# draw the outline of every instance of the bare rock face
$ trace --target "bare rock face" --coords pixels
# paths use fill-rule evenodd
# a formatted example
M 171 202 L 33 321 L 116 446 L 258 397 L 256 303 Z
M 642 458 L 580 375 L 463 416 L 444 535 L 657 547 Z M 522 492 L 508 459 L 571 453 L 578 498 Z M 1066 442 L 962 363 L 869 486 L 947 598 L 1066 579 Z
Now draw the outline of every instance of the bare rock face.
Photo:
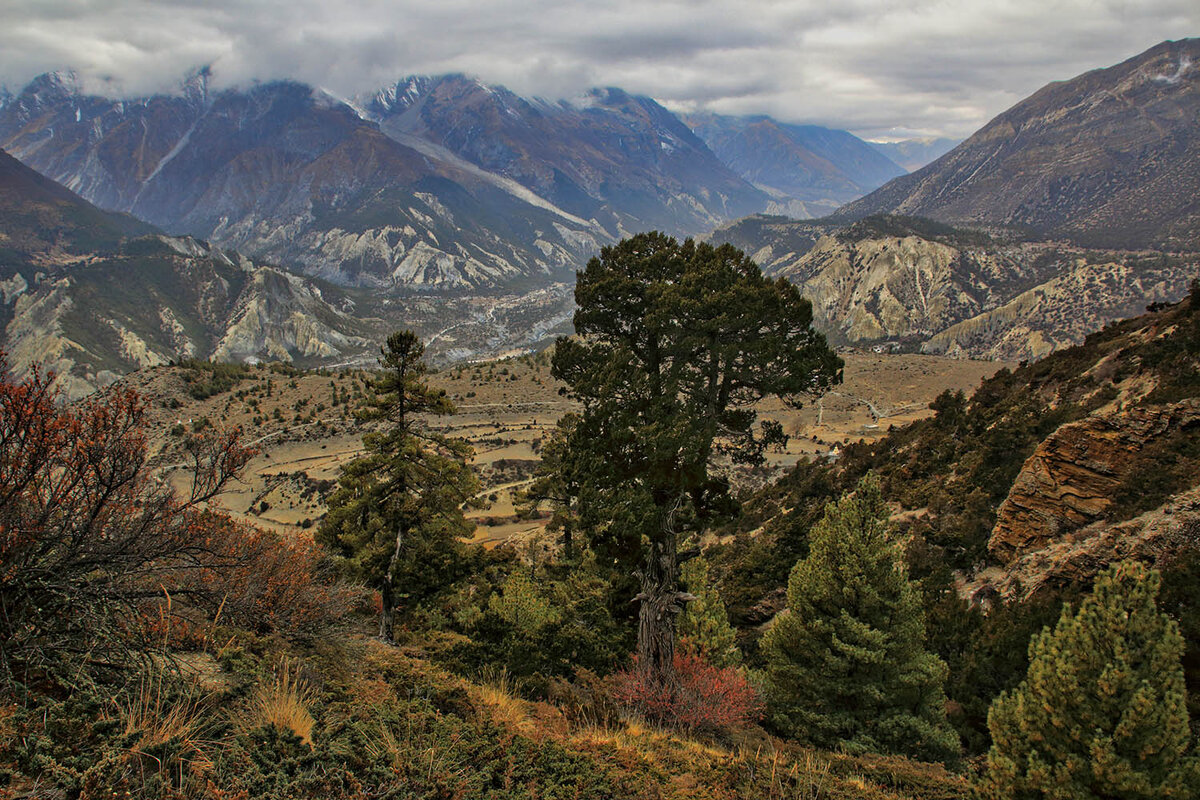
M 829 235 L 821 239 L 814 249 L 780 273 L 803 287 L 804 294 L 812 300 L 817 324 L 826 329 L 838 329 L 851 342 L 897 337 L 929 336 L 979 311 L 981 304 L 964 280 L 959 267 L 959 250 L 914 236 L 867 239 L 847 243 Z
M 1096 522 L 1043 549 L 1024 554 L 1009 564 L 1006 573 L 994 587 L 1001 595 L 1023 599 L 1037 594 L 1043 590 L 1068 585 L 1085 585 L 1110 564 L 1130 559 L 1153 563 L 1169 559 L 1182 548 L 1200 545 L 1200 486 L 1172 498 L 1162 506 L 1132 519 L 1118 523 Z
M 1200 420 L 1200 401 L 1192 399 L 1169 405 L 1135 409 L 1120 413 L 1093 416 L 1079 422 L 1063 425 L 1043 442 L 1026 462 L 1002 505 L 988 545 L 991 555 L 1008 565 L 1021 555 L 1046 547 L 1074 531 L 1099 520 L 1112 501 L 1112 496 L 1132 468 L 1135 456 L 1152 441 L 1181 426 Z
M 825 224 L 760 216 L 744 219 L 713 234 L 713 241 L 730 241 L 752 256 L 768 274 L 786 277 L 813 303 L 814 323 L 836 342 L 857 345 L 890 340 L 918 344 L 923 353 L 1011 361 L 1041 358 L 1058 349 L 1081 343 L 1087 335 L 1113 320 L 1139 315 L 1148 303 L 1176 301 L 1186 295 L 1191 280 L 1200 275 L 1200 256 L 1181 257 L 1082 249 L 1053 243 L 974 241 L 965 232 L 939 232 L 912 226 L 917 221 L 880 218 L 838 232 Z

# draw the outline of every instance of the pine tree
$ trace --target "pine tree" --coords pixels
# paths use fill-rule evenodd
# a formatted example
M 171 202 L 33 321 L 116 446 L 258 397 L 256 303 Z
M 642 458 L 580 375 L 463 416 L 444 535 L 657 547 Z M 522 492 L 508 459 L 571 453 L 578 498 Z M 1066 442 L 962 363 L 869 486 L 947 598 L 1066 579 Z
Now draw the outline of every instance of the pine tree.
M 1183 640 L 1174 621 L 1158 610 L 1155 601 L 1160 581 L 1158 573 L 1133 561 L 1110 568 L 1098 578 L 1092 595 L 1082 602 L 1077 613 L 1066 605 L 1055 629 L 1045 629 L 1030 642 L 1030 667 L 1025 681 L 993 702 L 988 720 L 993 742 L 979 789 L 984 798 L 1023 800 L 1043 798 L 1196 798 L 1200 777 L 1194 754 L 1189 754 L 1190 736 L 1182 665 Z
M 924 619 L 917 590 L 908 579 L 896 548 L 885 532 L 887 512 L 877 480 L 868 475 L 853 494 L 827 506 L 824 517 L 811 529 L 811 553 L 794 566 L 788 584 L 788 607 L 763 638 L 762 649 L 767 665 L 769 718 L 781 733 L 815 746 L 861 752 L 897 753 L 924 759 L 944 760 L 956 758 L 959 743 L 945 716 L 945 664 L 924 649 Z
M 511 574 L 505 581 L 500 591 L 489 598 L 488 607 L 521 634 L 532 637 L 547 625 L 557 622 L 561 617 L 560 611 L 556 609 L 524 570 L 519 569 Z
M 370 384 L 373 392 L 359 418 L 381 422 L 383 430 L 363 436 L 367 454 L 344 467 L 337 490 L 329 501 L 329 512 L 318 531 L 317 540 L 340 554 L 346 574 L 379 589 L 382 601 L 380 638 L 392 642 L 395 610 L 401 599 L 414 603 L 436 592 L 448 581 L 460 559 L 458 538 L 471 533 L 459 507 L 475 489 L 475 480 L 465 462 L 471 451 L 465 443 L 431 431 L 422 422 L 422 416 L 452 414 L 454 409 L 444 391 L 431 389 L 425 382 L 424 348 L 415 333 L 404 331 L 390 335 L 380 357 L 381 372 Z
M 736 646 L 736 634 L 729 622 L 726 607 L 709 574 L 709 565 L 703 557 L 698 557 L 685 563 L 681 570 L 681 576 L 688 590 L 694 597 L 679 618 L 678 632 L 681 640 L 695 648 L 714 666 L 722 668 L 733 666 L 741 662 L 741 653 Z

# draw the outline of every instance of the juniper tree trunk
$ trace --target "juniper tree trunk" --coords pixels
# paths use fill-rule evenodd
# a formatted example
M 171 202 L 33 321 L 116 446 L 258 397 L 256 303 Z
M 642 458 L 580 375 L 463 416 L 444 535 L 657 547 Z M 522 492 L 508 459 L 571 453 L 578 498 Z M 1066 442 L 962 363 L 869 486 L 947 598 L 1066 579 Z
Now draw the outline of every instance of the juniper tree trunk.
M 653 685 L 664 685 L 673 688 L 677 682 L 674 664 L 677 617 L 694 596 L 678 590 L 677 534 L 674 528 L 674 517 L 680 504 L 678 500 L 665 515 L 660 533 L 651 541 L 644 568 L 640 575 L 641 591 L 636 599 L 640 601 L 637 651 L 639 671 L 647 682 Z

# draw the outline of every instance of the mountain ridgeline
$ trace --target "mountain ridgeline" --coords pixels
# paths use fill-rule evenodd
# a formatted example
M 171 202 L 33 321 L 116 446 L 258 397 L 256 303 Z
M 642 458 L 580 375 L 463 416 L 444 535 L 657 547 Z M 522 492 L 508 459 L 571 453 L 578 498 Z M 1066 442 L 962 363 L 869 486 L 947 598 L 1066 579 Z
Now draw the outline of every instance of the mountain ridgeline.
M 846 132 L 812 125 L 787 125 L 765 116 L 733 117 L 711 114 L 693 114 L 684 119 L 721 160 L 773 198 L 768 211 L 796 217 L 817 217 L 826 215 L 841 205 L 906 172 L 871 145 Z
M 694 235 L 778 201 L 721 161 L 685 123 L 653 100 L 614 89 L 595 90 L 572 102 L 529 99 L 460 75 L 410 78 L 373 94 L 346 100 L 295 82 L 268 83 L 243 90 L 210 91 L 207 72 L 200 72 L 176 94 L 120 100 L 84 94 L 71 74 L 45 74 L 0 104 L 0 147 L 103 209 L 131 214 L 176 235 L 190 235 L 344 285 L 411 291 L 535 288 L 568 276 L 599 248 L 637 230 L 660 229 L 678 235 Z M 839 187 L 838 202 L 861 193 L 902 171 L 848 133 L 830 131 L 845 157 L 871 161 L 870 179 L 859 176 Z M 788 186 L 802 192 L 802 177 Z
M 1039 236 L 1066 239 L 1089 247 L 1200 251 L 1200 136 L 1196 136 L 1196 121 L 1200 114 L 1200 38 L 1165 42 L 1119 64 L 1047 86 L 1001 114 L 945 156 L 909 175 L 903 176 L 837 211 L 833 220 L 844 222 L 882 213 L 923 216 L 965 227 L 1011 228 Z

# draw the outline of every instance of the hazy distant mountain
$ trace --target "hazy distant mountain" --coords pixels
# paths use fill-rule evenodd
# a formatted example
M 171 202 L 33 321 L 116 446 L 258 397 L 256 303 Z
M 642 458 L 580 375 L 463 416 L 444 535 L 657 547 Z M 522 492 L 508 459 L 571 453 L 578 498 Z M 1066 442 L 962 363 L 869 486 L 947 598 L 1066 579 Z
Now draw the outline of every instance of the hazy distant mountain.
M 999 116 L 952 151 L 921 170 L 898 179 L 837 211 L 837 218 L 847 220 L 884 212 L 918 215 L 967 226 L 1009 226 L 1088 245 L 1127 248 L 1200 249 L 1200 57 L 1200 38 L 1163 43 L 1118 65 L 1047 86 Z
M 103 208 L 128 212 L 175 234 L 193 235 L 348 286 L 442 289 L 535 288 L 567 277 L 602 245 L 638 229 L 657 228 L 679 234 L 702 233 L 719 223 L 764 208 L 769 198 L 726 168 L 678 119 L 653 101 L 614 90 L 596 91 L 576 103 L 547 104 L 457 76 L 415 79 L 351 104 L 302 84 L 281 82 L 211 94 L 201 72 L 177 94 L 118 101 L 82 94 L 69 74 L 42 75 L 0 108 L 0 147 Z
M 711 114 L 692 114 L 683 119 L 718 157 L 744 178 L 770 194 L 774 200 L 770 211 L 796 217 L 821 217 L 839 206 L 876 188 L 905 171 L 869 144 L 847 132 L 810 125 L 785 124 L 766 116 L 734 117 Z
M 127 211 L 173 233 L 195 235 L 347 285 L 418 287 L 489 287 L 568 274 L 582 256 L 610 237 L 593 225 L 492 177 L 448 159 L 438 160 L 389 138 L 345 103 L 298 83 L 272 83 L 251 89 L 208 94 L 202 75 L 180 95 L 121 101 L 83 95 L 64 77 L 50 74 L 34 81 L 0 111 L 0 142 L 18 158 L 104 208 Z
M 447 152 L 489 173 L 509 179 L 569 213 L 595 223 L 615 239 L 630 232 L 654 228 L 680 234 L 697 234 L 711 229 L 715 224 L 763 209 L 768 198 L 732 172 L 679 119 L 650 98 L 633 96 L 614 88 L 594 90 L 571 102 L 551 102 L 521 97 L 502 87 L 490 86 L 459 74 L 436 77 L 411 77 L 378 92 L 355 99 L 356 106 L 388 136 L 433 158 L 446 158 Z
M 869 145 L 909 172 L 915 171 L 945 154 L 959 144 L 962 140 L 939 137 L 930 137 L 928 138 L 918 138 L 889 142 L 868 142 Z

